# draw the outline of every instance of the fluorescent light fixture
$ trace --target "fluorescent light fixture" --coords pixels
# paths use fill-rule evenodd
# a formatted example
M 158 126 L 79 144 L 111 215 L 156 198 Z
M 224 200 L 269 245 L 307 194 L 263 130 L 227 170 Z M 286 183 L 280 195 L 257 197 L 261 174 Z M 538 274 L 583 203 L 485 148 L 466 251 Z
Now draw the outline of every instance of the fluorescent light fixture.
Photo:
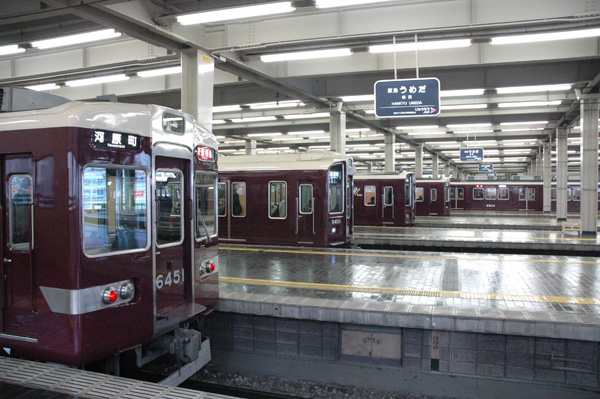
M 84 79 L 69 81 L 65 82 L 66 85 L 70 87 L 77 87 L 91 85 L 96 84 L 100 84 L 114 82 L 127 80 L 130 78 L 124 74 L 120 74 L 118 75 L 113 75 Z
M 365 110 L 364 113 L 369 115 L 370 114 L 375 114 L 375 110 L 373 109 L 368 109 L 370 110 Z
M 283 137 L 281 138 L 275 138 L 271 140 L 273 141 L 300 141 L 304 140 L 300 137 Z
M 32 47 L 35 47 L 39 49 L 46 49 L 71 45 L 73 45 L 114 38 L 121 36 L 122 34 L 111 29 L 103 30 L 73 35 L 38 41 L 31 42 Z
M 294 52 L 283 53 L 262 55 L 260 57 L 261 61 L 266 62 L 274 62 L 283 61 L 300 60 L 315 59 L 348 56 L 352 55 L 350 48 L 342 48 L 338 49 L 314 50 L 310 51 Z
M 247 137 L 265 137 L 280 136 L 283 134 L 279 132 L 274 132 L 272 133 L 257 133 L 247 134 Z
M 227 112 L 240 111 L 241 109 L 240 105 L 226 105 L 224 106 L 215 106 L 212 108 L 212 112 L 214 113 Z
M 372 131 L 368 128 L 353 128 L 351 129 L 346 129 L 346 133 L 361 133 L 359 132 L 367 133 Z
M 46 91 L 55 90 L 60 88 L 61 87 L 54 83 L 49 83 L 51 84 L 44 84 L 29 86 L 24 87 L 28 89 L 36 91 Z
M 567 91 L 572 88 L 572 84 L 558 84 L 554 85 L 546 85 L 526 86 L 506 87 L 496 88 L 498 94 L 503 94 L 526 93 L 542 92 L 553 91 Z
M 300 106 L 304 104 L 298 100 L 292 100 L 288 101 L 270 102 L 247 104 L 251 109 L 260 109 L 281 108 L 287 108 Z
M 440 108 L 442 111 L 447 110 L 445 111 L 452 110 L 475 109 L 484 109 L 488 107 L 488 105 L 486 104 L 463 104 L 459 105 L 441 105 Z
M 6 46 L 0 46 L 0 56 L 13 54 L 25 52 L 26 50 L 23 48 L 18 47 L 18 45 L 8 45 Z
M 462 90 L 448 90 L 440 91 L 440 97 L 451 97 L 466 96 L 470 96 L 483 95 L 484 93 L 484 89 L 466 89 Z
M 445 135 L 446 133 L 446 131 L 440 131 L 436 132 L 412 132 L 406 133 L 411 136 L 420 135 Z
M 188 25 L 224 21 L 261 16 L 280 14 L 294 11 L 295 9 L 291 4 L 291 2 L 281 2 L 250 6 L 237 7 L 233 8 L 202 12 L 177 16 L 176 18 L 178 23 L 182 25 Z
M 181 73 L 183 67 L 179 66 L 175 66 L 177 67 L 173 67 L 157 69 L 137 72 L 137 75 L 141 77 L 150 77 L 166 75 L 171 74 Z
M 495 131 L 491 129 L 478 129 L 476 130 L 454 130 L 454 134 L 456 135 L 461 134 L 467 134 L 488 133 L 492 133 Z
M 563 40 L 594 37 L 600 36 L 600 28 L 595 28 L 595 29 L 555 32 L 534 34 L 522 35 L 506 36 L 492 37 L 490 44 L 495 45 L 529 43 L 548 41 Z
M 299 119 L 308 119 L 325 118 L 329 118 L 331 114 L 327 113 L 314 113 L 312 114 L 298 114 L 284 115 L 284 119 L 290 120 Z
M 546 106 L 552 106 L 559 105 L 563 102 L 560 100 L 555 100 L 551 101 L 535 101 L 519 102 L 499 103 L 498 106 L 500 108 L 527 107 Z
M 369 94 L 371 95 L 360 95 L 346 96 L 342 96 L 340 97 L 343 102 L 361 102 L 374 101 L 375 97 L 373 94 Z
M 224 136 L 218 135 L 214 137 L 218 140 L 223 139 L 223 140 L 226 139 L 226 136 Z
M 456 128 L 460 129 L 464 128 L 483 127 L 489 127 L 493 125 L 490 123 L 474 123 L 472 124 L 448 124 L 447 127 L 450 128 Z
M 418 125 L 414 126 L 397 126 L 396 129 L 401 130 L 405 130 L 424 129 L 431 130 L 440 128 L 439 127 L 439 125 Z
M 549 122 L 547 121 L 528 121 L 526 122 L 504 122 L 500 123 L 500 126 L 506 126 L 529 125 L 546 124 Z
M 405 51 L 426 50 L 442 49 L 466 47 L 471 46 L 471 39 L 458 39 L 456 40 L 433 41 L 425 42 L 418 42 L 416 43 L 412 42 L 396 44 L 374 45 L 369 47 L 369 52 L 372 53 L 401 52 Z
M 543 128 L 515 128 L 513 129 L 501 129 L 501 132 L 522 132 L 541 131 L 545 129 Z
M 319 134 L 323 134 L 326 132 L 323 130 L 316 130 L 314 131 L 304 131 L 288 132 L 288 135 L 302 135 L 306 136 L 307 135 Z
M 225 124 L 226 122 L 227 121 L 220 119 L 222 120 L 212 120 L 212 125 L 214 125 Z
M 256 122 L 273 121 L 277 119 L 275 116 L 262 116 L 258 117 L 254 117 L 240 118 L 230 119 L 234 123 L 245 123 Z
M 325 8 L 342 7 L 359 5 L 384 2 L 391 0 L 316 0 L 314 5 L 318 8 Z

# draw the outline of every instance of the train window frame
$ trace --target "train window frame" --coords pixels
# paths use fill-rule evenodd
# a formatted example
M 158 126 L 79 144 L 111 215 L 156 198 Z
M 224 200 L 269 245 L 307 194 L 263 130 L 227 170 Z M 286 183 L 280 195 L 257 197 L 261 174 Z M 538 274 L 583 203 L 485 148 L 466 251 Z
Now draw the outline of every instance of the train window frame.
M 527 195 L 527 201 L 535 201 L 536 197 L 536 192 L 535 188 L 531 187 L 527 187 L 527 191 L 526 189 Z M 532 193 L 534 195 L 529 195 Z
M 454 187 L 450 187 L 449 190 L 449 199 L 451 200 L 455 200 L 456 198 L 456 188 Z
M 345 174 L 345 164 L 341 162 L 333 163 L 328 169 L 327 174 L 327 193 L 328 211 L 329 215 L 340 215 L 344 213 L 345 203 L 345 189 L 346 179 L 344 178 Z M 332 209 L 332 205 L 334 205 L 332 193 L 332 175 L 333 169 L 338 167 L 342 169 L 340 170 L 339 183 L 339 192 L 341 195 L 339 202 L 341 210 L 339 211 Z M 338 201 L 336 200 L 335 204 L 338 204 Z M 336 188 L 338 185 L 336 182 Z
M 573 201 L 579 202 L 581 199 L 581 188 L 579 187 L 573 187 L 572 190 L 573 190 L 572 195 Z
M 557 189 L 556 187 L 552 187 L 551 190 L 551 201 L 556 201 L 557 199 Z
M 481 187 L 475 187 L 474 189 L 473 187 L 472 194 L 473 200 L 478 200 L 476 201 L 483 200 L 484 200 L 484 189 Z M 480 197 L 476 197 L 476 192 L 478 193 L 482 193 L 480 195 Z
M 509 200 L 510 196 L 510 191 L 508 187 L 498 187 L 498 195 L 497 199 L 500 200 Z M 507 195 L 502 195 L 502 193 L 504 193 Z
M 94 258 L 110 256 L 115 256 L 123 254 L 146 252 L 151 246 L 152 222 L 150 214 L 151 202 L 151 189 L 150 185 L 151 179 L 151 174 L 149 169 L 145 167 L 108 164 L 98 164 L 92 163 L 84 166 L 81 175 L 81 190 L 80 195 L 82 199 L 81 214 L 80 212 L 82 230 L 81 239 L 83 253 L 88 258 Z M 145 216 L 146 244 L 144 247 L 113 251 L 109 250 L 95 253 L 91 253 L 86 245 L 85 215 L 86 207 L 84 190 L 85 188 L 85 173 L 89 168 L 104 169 L 127 170 L 142 171 L 145 175 L 145 192 L 146 196 L 144 218 Z
M 299 184 L 299 210 L 300 214 L 305 215 L 311 215 L 314 211 L 314 189 L 312 184 Z M 304 201 L 306 197 L 304 189 L 308 187 L 310 190 L 310 195 L 308 199 L 308 212 L 304 206 L 305 205 Z
M 415 202 L 423 202 L 424 200 L 424 187 L 415 187 Z
M 457 200 L 464 200 L 464 188 L 462 187 L 458 187 L 457 190 Z
M 154 241 L 157 248 L 165 248 L 172 247 L 180 245 L 184 242 L 185 238 L 185 213 L 184 215 L 185 206 L 182 204 L 180 204 L 180 213 L 179 217 L 180 223 L 180 239 L 176 241 L 172 241 L 164 243 L 158 243 L 158 226 L 160 214 L 158 207 L 157 206 L 156 213 L 156 220 L 152 220 L 155 222 L 155 230 Z M 186 189 L 185 184 L 185 177 L 184 173 L 180 169 L 174 168 L 160 168 L 155 170 L 154 177 L 154 186 L 156 191 L 157 189 L 156 175 L 160 172 L 179 173 L 181 176 L 179 192 L 180 198 L 181 200 L 181 195 L 184 195 Z M 158 202 L 158 198 L 154 197 L 156 203 Z
M 15 221 L 15 213 L 14 200 L 17 195 L 27 195 L 29 199 L 26 205 L 28 209 L 32 205 L 35 193 L 33 185 L 34 183 L 32 176 L 28 174 L 14 174 L 9 177 L 7 192 L 10 192 L 9 205 L 9 243 L 11 250 L 28 252 L 34 248 L 34 243 L 32 231 L 34 231 L 34 217 L 32 209 L 26 210 L 27 218 L 27 232 L 29 236 L 26 242 L 20 242 L 16 243 L 14 239 L 15 226 L 18 224 Z M 13 191 L 13 185 L 17 183 L 17 179 L 20 179 L 19 183 L 19 188 L 17 191 Z M 27 187 L 23 188 L 23 179 L 28 179 L 29 183 Z M 31 192 L 26 191 L 30 187 Z M 21 192 L 22 189 L 25 192 Z
M 431 188 L 430 191 L 430 202 L 436 202 L 437 200 L 437 189 L 435 188 Z
M 228 214 L 227 209 L 228 211 L 228 192 L 229 192 L 227 183 L 222 181 L 217 181 L 217 192 L 218 204 L 217 213 L 218 217 L 226 217 Z M 224 192 L 224 196 L 220 196 L 222 191 Z M 223 206 L 221 206 L 221 201 L 223 201 Z M 221 213 L 221 209 L 223 209 L 223 213 Z M 221 190 L 222 186 L 225 189 Z
M 186 130 L 186 124 L 185 117 L 181 114 L 176 113 L 171 111 L 164 111 L 162 115 L 161 124 L 164 132 L 169 133 L 180 135 L 184 135 Z M 166 120 L 168 118 L 176 118 L 180 119 L 183 123 L 181 128 L 172 129 L 172 124 L 168 122 L 175 122 Z
M 269 219 L 273 219 L 282 220 L 287 219 L 288 214 L 287 209 L 288 198 L 287 193 L 287 181 L 269 181 L 268 185 L 267 200 L 268 198 L 267 205 L 268 205 L 267 210 Z M 284 188 L 279 192 L 283 193 L 281 201 L 280 199 L 278 202 L 276 197 L 274 202 L 271 196 L 273 185 L 280 185 Z M 284 207 L 285 213 L 284 217 L 280 216 L 281 203 L 285 201 L 285 209 Z M 278 212 L 278 216 L 273 216 L 276 210 Z M 277 192 L 277 190 L 274 191 Z
M 485 187 L 484 192 L 485 196 L 485 200 L 496 200 L 497 198 L 497 188 L 495 187 Z
M 384 186 L 384 207 L 389 206 L 393 206 L 394 202 L 394 197 L 393 186 Z
M 231 208 L 231 216 L 238 218 L 243 218 L 247 216 L 247 186 L 246 182 L 240 181 L 231 182 L 231 188 L 230 192 L 231 196 L 230 200 Z M 235 211 L 234 213 L 235 199 L 236 199 L 235 194 L 238 194 L 237 200 L 239 203 L 241 210 L 241 214 L 237 215 Z M 234 186 L 237 186 L 242 192 L 242 194 L 237 193 L 234 189 Z
M 217 208 L 218 198 L 218 190 L 217 186 L 218 182 L 218 176 L 216 172 L 196 171 L 194 175 L 194 205 L 195 213 L 194 211 L 195 225 L 195 238 L 196 242 L 199 242 L 208 240 L 202 221 L 198 216 L 198 202 L 199 198 L 198 191 L 198 176 L 212 176 L 213 182 L 212 180 L 213 196 L 213 212 L 214 224 L 212 225 L 213 231 L 209 231 L 208 235 L 211 239 L 217 236 L 218 232 L 218 212 Z M 207 229 L 210 227 L 206 222 L 206 218 L 208 218 L 212 215 L 207 214 L 206 216 L 202 215 Z M 209 187 L 207 184 L 203 187 Z
M 364 188 L 364 205 L 369 207 L 376 206 L 377 202 L 377 189 L 376 185 L 365 185 Z M 367 188 L 371 189 L 373 190 L 368 192 L 373 194 L 368 196 L 367 196 Z M 370 200 L 370 199 L 373 199 L 372 204 Z

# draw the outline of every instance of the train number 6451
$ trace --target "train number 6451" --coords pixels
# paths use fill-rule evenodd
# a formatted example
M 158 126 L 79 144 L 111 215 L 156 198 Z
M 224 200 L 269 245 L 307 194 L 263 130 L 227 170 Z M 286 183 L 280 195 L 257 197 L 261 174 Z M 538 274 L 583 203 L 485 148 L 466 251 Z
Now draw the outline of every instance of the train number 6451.
M 156 288 L 160 290 L 165 286 L 171 286 L 172 284 L 176 284 L 183 283 L 184 279 L 184 270 L 182 269 L 173 271 L 173 273 L 169 272 L 166 276 L 159 274 L 156 278 Z

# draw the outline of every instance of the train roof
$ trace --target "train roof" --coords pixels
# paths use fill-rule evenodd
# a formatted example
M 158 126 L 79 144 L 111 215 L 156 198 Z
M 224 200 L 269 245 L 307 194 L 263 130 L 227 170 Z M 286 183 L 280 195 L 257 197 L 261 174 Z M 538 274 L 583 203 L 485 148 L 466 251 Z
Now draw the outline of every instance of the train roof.
M 374 173 L 358 174 L 354 176 L 354 180 L 369 180 L 386 179 L 390 180 L 391 179 L 405 179 L 409 175 L 413 175 L 413 172 L 400 172 L 398 173 Z
M 449 177 L 446 177 L 442 178 L 436 178 L 438 179 L 430 178 L 418 178 L 416 179 L 416 183 L 450 183 L 450 179 Z
M 73 101 L 58 106 L 44 109 L 12 112 L 0 113 L 0 131 L 28 130 L 33 129 L 68 127 L 74 127 L 112 131 L 150 137 L 155 140 L 174 142 L 181 142 L 191 147 L 195 144 L 200 144 L 217 148 L 217 142 L 213 134 L 206 128 L 198 124 L 192 116 L 170 108 L 156 105 L 150 105 L 104 102 L 89 102 Z M 175 133 L 166 131 L 163 127 L 165 113 L 174 116 L 184 118 L 186 127 L 184 133 Z
M 483 186 L 488 185 L 492 185 L 496 186 L 500 185 L 507 186 L 513 186 L 536 185 L 543 185 L 543 181 L 500 181 L 494 180 L 496 181 L 452 181 L 450 185 L 467 185 L 472 186 L 481 185 Z
M 219 172 L 238 171 L 261 171 L 284 170 L 327 170 L 333 164 L 339 162 L 345 162 L 349 160 L 347 156 L 336 152 L 320 151 L 288 154 L 265 154 L 255 155 L 221 156 L 219 159 Z

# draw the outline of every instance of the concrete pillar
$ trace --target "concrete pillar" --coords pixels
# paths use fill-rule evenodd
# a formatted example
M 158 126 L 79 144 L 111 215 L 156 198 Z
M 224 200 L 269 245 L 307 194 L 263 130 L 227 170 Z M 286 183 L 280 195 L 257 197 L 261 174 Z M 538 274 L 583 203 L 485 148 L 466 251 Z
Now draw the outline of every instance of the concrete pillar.
M 598 212 L 597 208 L 598 170 L 598 128 L 599 106 L 598 99 L 582 99 L 580 103 L 581 113 L 581 127 L 582 139 L 581 152 L 582 156 L 581 167 L 581 189 L 580 218 L 582 225 L 582 233 L 586 235 L 596 235 L 597 231 L 597 218 Z
M 372 172 L 372 164 L 373 163 L 369 162 L 367 164 L 367 172 L 370 173 Z
M 458 173 L 458 169 L 455 165 L 452 170 L 452 176 L 454 179 L 458 179 L 459 177 Z
M 337 152 L 342 154 L 346 154 L 346 113 L 341 111 L 334 111 L 330 113 L 330 135 L 331 151 Z
M 444 175 L 446 178 L 450 177 L 450 163 L 448 162 L 447 161 L 444 165 Z
M 182 71 L 181 78 L 181 107 L 182 111 L 194 116 L 197 122 L 206 127 L 212 130 L 212 115 L 214 83 L 214 64 L 211 57 L 206 53 L 193 49 L 182 51 L 181 56 Z
M 385 147 L 385 172 L 395 172 L 395 135 L 386 133 L 384 137 Z
M 567 221 L 567 192 L 568 160 L 568 156 L 567 152 L 568 146 L 567 140 L 568 132 L 566 128 L 557 128 L 557 177 L 556 181 L 557 185 L 556 211 L 557 221 Z
M 415 147 L 415 177 L 420 179 L 423 175 L 423 145 L 418 145 L 416 146 Z
M 245 143 L 245 149 L 246 155 L 256 155 L 257 151 L 256 152 L 257 146 L 257 142 L 254 140 L 247 140 Z
M 543 145 L 543 213 L 551 213 L 551 181 L 552 177 L 551 168 L 551 143 L 546 143 L 548 144 Z
M 432 176 L 434 179 L 438 179 L 439 177 L 439 158 L 438 154 L 433 154 L 432 157 Z

